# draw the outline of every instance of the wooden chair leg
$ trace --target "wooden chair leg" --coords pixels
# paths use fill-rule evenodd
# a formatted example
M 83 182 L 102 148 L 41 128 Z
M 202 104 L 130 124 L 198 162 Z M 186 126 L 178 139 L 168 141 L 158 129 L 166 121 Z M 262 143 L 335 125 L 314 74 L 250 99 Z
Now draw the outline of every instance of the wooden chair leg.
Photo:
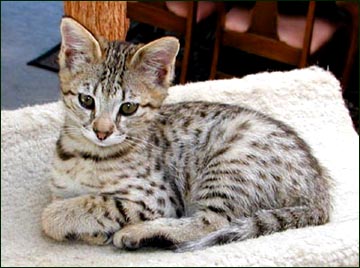
M 180 78 L 179 80 L 180 84 L 185 84 L 187 79 L 187 71 L 189 63 L 190 55 L 190 48 L 191 46 L 187 36 L 186 38 L 185 36 L 184 52 L 182 61 L 181 66 Z
M 220 31 L 217 31 L 216 33 L 214 45 L 213 52 L 211 67 L 209 80 L 214 80 L 216 77 L 218 60 L 220 51 L 220 40 L 221 36 Z
M 344 69 L 342 73 L 341 78 L 342 91 L 344 92 L 348 86 L 349 82 L 350 76 L 354 62 L 355 56 L 356 56 L 357 46 L 358 30 L 356 30 L 356 33 L 354 30 L 351 38 L 351 42 L 344 65 Z
M 219 4 L 218 3 L 217 9 L 218 7 L 217 17 L 218 15 L 217 22 L 215 36 L 215 38 L 213 50 L 213 54 L 211 66 L 209 79 L 213 81 L 216 77 L 218 60 L 219 59 L 220 47 L 222 36 L 222 29 L 224 24 L 225 18 L 225 9 L 223 3 Z
M 352 16 L 351 20 L 350 35 L 350 42 L 346 57 L 345 59 L 344 66 L 341 76 L 340 80 L 342 88 L 343 93 L 344 92 L 348 86 L 349 81 L 356 54 L 358 47 L 358 8 L 356 4 L 354 3 L 344 3 L 346 2 L 342 3 L 341 2 L 351 15 Z
M 310 1 L 309 3 L 307 15 L 306 25 L 304 38 L 303 42 L 303 46 L 298 67 L 303 68 L 307 66 L 308 64 L 308 59 L 310 52 L 310 50 L 312 39 L 313 30 L 315 18 L 315 14 L 316 2 L 314 1 Z
M 193 2 L 189 2 L 189 12 L 187 20 L 185 39 L 184 52 L 182 62 L 180 77 L 180 84 L 185 84 L 187 80 L 187 76 L 189 63 L 190 59 L 190 55 L 192 44 L 192 40 L 194 28 L 194 24 L 196 23 L 197 8 L 197 4 L 194 0 Z

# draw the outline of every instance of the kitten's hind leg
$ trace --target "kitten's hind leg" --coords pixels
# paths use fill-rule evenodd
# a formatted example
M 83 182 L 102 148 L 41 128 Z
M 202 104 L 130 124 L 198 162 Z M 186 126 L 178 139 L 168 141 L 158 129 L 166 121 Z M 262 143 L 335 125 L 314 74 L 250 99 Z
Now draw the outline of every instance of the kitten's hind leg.
M 144 247 L 156 247 L 169 248 L 173 249 L 185 242 L 199 239 L 217 230 L 229 225 L 228 219 L 219 214 L 208 211 L 201 211 L 190 217 L 178 218 L 162 218 L 127 226 L 114 234 L 113 242 L 116 247 L 126 249 L 132 250 Z
M 106 196 L 101 196 L 85 195 L 83 196 L 55 201 L 48 205 L 43 212 L 42 217 L 42 226 L 45 234 L 54 239 L 59 241 L 72 240 L 82 240 L 88 243 L 97 245 L 106 244 L 111 242 L 113 233 L 121 228 L 126 220 L 118 205 L 114 199 Z

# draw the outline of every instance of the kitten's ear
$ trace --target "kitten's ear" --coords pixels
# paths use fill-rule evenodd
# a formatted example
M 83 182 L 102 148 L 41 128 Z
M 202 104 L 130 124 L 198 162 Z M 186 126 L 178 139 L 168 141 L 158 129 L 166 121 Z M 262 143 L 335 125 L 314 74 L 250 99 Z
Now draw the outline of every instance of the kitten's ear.
M 59 55 L 59 62 L 60 68 L 67 68 L 71 70 L 75 69 L 80 66 L 87 63 L 93 63 L 101 58 L 102 53 L 101 48 L 99 43 L 93 35 L 84 27 L 73 19 L 67 17 L 62 19 L 61 24 L 61 32 L 62 40 L 61 49 Z
M 177 54 L 179 50 L 179 42 L 176 38 L 172 37 L 164 37 L 149 43 L 138 49 L 138 50 L 134 55 L 131 60 L 131 65 L 141 72 L 147 75 L 151 79 L 152 79 L 156 86 L 169 87 L 174 77 L 174 67 Z

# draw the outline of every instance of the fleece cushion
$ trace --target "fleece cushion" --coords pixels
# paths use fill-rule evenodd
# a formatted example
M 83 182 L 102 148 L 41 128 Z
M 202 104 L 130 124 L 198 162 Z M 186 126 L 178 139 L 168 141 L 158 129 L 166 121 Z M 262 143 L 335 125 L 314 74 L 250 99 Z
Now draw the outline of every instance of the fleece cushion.
M 261 73 L 247 76 L 241 79 L 220 80 L 192 83 L 170 88 L 167 103 L 182 101 L 201 100 L 237 104 L 257 109 L 289 124 L 296 129 L 312 148 L 316 157 L 329 171 L 334 180 L 333 203 L 334 209 L 329 223 L 321 226 L 289 230 L 245 241 L 211 247 L 200 251 L 180 253 L 163 250 L 147 249 L 131 252 L 116 249 L 111 246 L 91 246 L 80 243 L 70 242 L 59 243 L 45 237 L 41 231 L 40 216 L 43 209 L 51 200 L 47 182 L 52 157 L 62 121 L 63 110 L 60 102 L 30 107 L 12 111 L 1 111 L 1 219 L 1 258 L 2 266 L 359 266 L 359 139 L 352 126 L 351 120 L 342 98 L 340 84 L 332 74 L 317 67 L 310 67 L 305 69 L 283 72 Z

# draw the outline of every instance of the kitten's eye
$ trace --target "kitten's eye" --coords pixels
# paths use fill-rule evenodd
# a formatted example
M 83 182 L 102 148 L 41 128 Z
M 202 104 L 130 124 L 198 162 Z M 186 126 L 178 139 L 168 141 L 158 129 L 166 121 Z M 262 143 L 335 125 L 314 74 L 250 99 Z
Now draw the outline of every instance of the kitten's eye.
M 91 96 L 83 94 L 79 94 L 78 98 L 81 105 L 83 107 L 87 109 L 92 110 L 95 108 L 95 102 L 93 98 Z
M 130 115 L 134 114 L 138 108 L 139 105 L 136 103 L 128 102 L 126 102 L 121 105 L 119 110 L 120 114 L 127 116 Z

